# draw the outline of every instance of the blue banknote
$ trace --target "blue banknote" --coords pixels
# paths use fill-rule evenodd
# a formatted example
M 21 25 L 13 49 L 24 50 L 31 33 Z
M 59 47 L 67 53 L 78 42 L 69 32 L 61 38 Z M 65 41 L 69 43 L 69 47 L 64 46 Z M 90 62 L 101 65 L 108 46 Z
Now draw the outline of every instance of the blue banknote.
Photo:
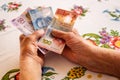
M 50 7 L 47 7 L 43 8 L 39 8 L 30 10 L 29 13 L 31 17 L 32 22 L 35 30 L 43 29 L 47 28 L 51 21 L 52 21 L 53 15 L 52 8 Z
M 52 21 L 49 25 L 44 36 L 41 36 L 43 37 L 39 40 L 38 45 L 38 46 L 46 49 L 53 52 L 60 54 L 62 54 L 62 52 L 65 46 L 65 42 L 61 39 L 57 38 L 53 36 L 52 35 L 51 33 L 53 29 L 55 29 L 67 32 L 72 31 L 72 29 L 76 19 L 77 19 L 77 14 L 73 13 L 73 12 L 61 9 L 57 9 L 57 10 L 53 19 L 52 20 Z M 59 36 L 61 36 L 60 34 Z

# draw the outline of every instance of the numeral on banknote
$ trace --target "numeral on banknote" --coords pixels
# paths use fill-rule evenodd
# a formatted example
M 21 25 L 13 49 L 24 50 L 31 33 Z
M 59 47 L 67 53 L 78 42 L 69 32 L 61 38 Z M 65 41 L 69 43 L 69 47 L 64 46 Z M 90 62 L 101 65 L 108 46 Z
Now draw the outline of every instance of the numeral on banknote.
M 24 19 L 23 18 L 19 18 L 17 21 L 21 24 L 25 23 Z
M 43 39 L 43 43 L 46 44 L 51 45 L 52 43 L 53 42 L 46 39 Z
M 44 36 L 39 40 L 38 45 L 38 46 L 54 52 L 60 54 L 61 54 L 65 46 L 65 42 L 61 39 L 59 39 L 53 36 L 51 33 L 53 29 L 61 30 L 67 32 L 72 31 L 72 28 L 77 17 L 77 14 L 74 13 L 70 11 L 68 11 L 61 9 L 57 9 L 57 10 L 54 17 L 53 17 L 52 21 L 48 26 L 46 30 L 46 32 Z M 49 22 L 49 19 L 48 20 Z

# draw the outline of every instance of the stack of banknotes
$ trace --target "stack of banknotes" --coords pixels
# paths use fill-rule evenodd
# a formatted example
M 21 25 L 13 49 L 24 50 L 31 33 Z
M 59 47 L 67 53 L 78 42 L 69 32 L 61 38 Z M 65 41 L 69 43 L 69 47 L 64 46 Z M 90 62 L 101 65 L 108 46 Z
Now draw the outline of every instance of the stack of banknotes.
M 45 54 L 51 51 L 56 53 L 61 54 L 65 46 L 65 42 L 61 39 L 59 39 L 53 36 L 52 35 L 51 33 L 53 29 L 61 30 L 67 32 L 71 31 L 75 22 L 75 19 L 76 21 L 78 15 L 77 14 L 70 11 L 65 10 L 61 9 L 58 8 L 55 13 L 55 15 L 54 15 L 51 7 L 39 7 L 35 9 L 28 8 L 18 17 L 14 19 L 11 21 L 15 27 L 17 27 L 23 34 L 27 36 L 28 35 L 32 34 L 35 31 L 40 29 L 44 29 L 45 30 L 45 34 L 43 35 L 41 39 L 38 40 L 38 46 L 40 51 L 44 54 Z

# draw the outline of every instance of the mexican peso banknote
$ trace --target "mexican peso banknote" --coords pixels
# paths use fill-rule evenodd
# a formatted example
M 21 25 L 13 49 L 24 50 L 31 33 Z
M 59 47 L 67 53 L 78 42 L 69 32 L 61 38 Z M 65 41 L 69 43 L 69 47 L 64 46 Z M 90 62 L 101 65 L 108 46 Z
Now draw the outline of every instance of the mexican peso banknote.
M 78 15 L 75 13 L 61 9 L 57 9 L 54 17 L 52 20 L 52 21 L 48 27 L 44 36 L 39 40 L 38 45 L 38 46 L 54 52 L 60 54 L 61 54 L 64 48 L 65 44 L 65 42 L 64 41 L 53 36 L 52 35 L 51 33 L 52 29 L 56 29 L 68 32 L 69 31 L 71 31 L 75 22 L 75 20 L 76 20 Z

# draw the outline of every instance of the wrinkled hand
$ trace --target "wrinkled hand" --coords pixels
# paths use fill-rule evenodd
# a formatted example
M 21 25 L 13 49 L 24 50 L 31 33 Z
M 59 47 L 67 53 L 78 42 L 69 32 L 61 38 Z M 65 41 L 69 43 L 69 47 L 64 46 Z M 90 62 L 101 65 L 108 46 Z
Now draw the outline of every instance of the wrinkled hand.
M 54 34 L 52 35 L 59 38 L 63 38 L 61 39 L 65 40 L 66 45 L 64 50 L 63 51 L 62 55 L 71 61 L 86 67 L 91 68 L 91 66 L 89 64 L 92 58 L 93 54 L 91 54 L 93 46 L 94 47 L 96 47 L 92 44 L 89 44 L 91 43 L 81 37 L 76 30 L 74 30 L 71 32 L 65 32 L 57 30 L 53 30 L 52 34 Z
M 44 57 L 42 53 L 38 50 L 37 41 L 44 33 L 44 31 L 42 30 L 38 30 L 40 31 L 37 31 L 32 34 L 27 36 L 23 35 L 20 36 L 20 51 L 21 55 L 20 53 L 20 59 L 25 59 L 26 57 L 30 57 L 34 59 L 39 62 L 41 63 L 39 64 L 43 64 L 43 61 Z

